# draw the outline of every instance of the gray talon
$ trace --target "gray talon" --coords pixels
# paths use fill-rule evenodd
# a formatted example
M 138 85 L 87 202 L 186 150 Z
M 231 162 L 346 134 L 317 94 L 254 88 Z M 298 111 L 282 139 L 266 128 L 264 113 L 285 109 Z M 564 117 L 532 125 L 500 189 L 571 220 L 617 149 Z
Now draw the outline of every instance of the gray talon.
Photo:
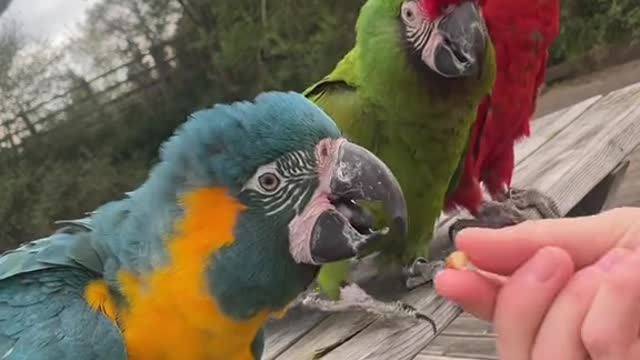
M 535 208 L 542 217 L 543 218 L 557 218 L 561 217 L 560 211 L 555 201 L 550 197 L 535 189 L 528 189 L 510 188 L 508 193 L 509 199 L 514 205 L 516 207 L 521 210 L 528 208 Z
M 537 211 L 542 218 L 557 218 L 562 216 L 557 205 L 553 199 L 537 190 L 533 189 L 527 189 L 509 188 L 505 201 L 488 201 L 484 202 L 476 219 L 461 219 L 452 224 L 449 230 L 449 239 L 453 245 L 455 238 L 459 232 L 466 228 L 476 227 L 483 228 L 501 228 L 517 224 L 523 222 L 527 219 L 523 210 L 533 208 Z
M 400 301 L 386 302 L 374 299 L 356 284 L 348 284 L 340 289 L 340 300 L 334 301 L 321 298 L 318 292 L 312 291 L 305 296 L 302 301 L 303 305 L 324 311 L 333 312 L 356 311 L 364 311 L 390 319 L 408 318 L 419 321 L 427 321 L 436 335 L 437 333 L 437 327 L 435 321 L 428 316 L 419 312 L 415 307 Z M 342 344 L 347 340 L 345 338 L 330 345 L 314 351 L 313 359 L 319 359 L 327 354 Z
M 455 238 L 460 231 L 467 228 L 477 227 L 478 228 L 501 228 L 517 224 L 526 220 L 524 214 L 508 199 L 504 202 L 488 201 L 484 202 L 477 218 L 471 219 L 459 219 L 451 225 L 448 232 L 451 244 L 455 244 Z
M 312 291 L 306 294 L 301 301 L 304 306 L 317 309 L 328 312 L 365 311 L 388 319 L 407 318 L 417 320 L 428 321 L 434 328 L 435 324 L 431 318 L 419 312 L 412 306 L 400 301 L 388 302 L 381 301 L 374 298 L 363 290 L 356 284 L 351 283 L 345 286 L 340 289 L 340 299 L 336 301 L 327 299 L 323 299 L 317 291 Z
M 414 262 L 408 272 L 409 274 L 406 281 L 405 285 L 407 289 L 411 290 L 428 283 L 432 281 L 437 273 L 445 268 L 446 265 L 444 261 L 433 261 L 429 262 L 423 258 L 417 258 Z

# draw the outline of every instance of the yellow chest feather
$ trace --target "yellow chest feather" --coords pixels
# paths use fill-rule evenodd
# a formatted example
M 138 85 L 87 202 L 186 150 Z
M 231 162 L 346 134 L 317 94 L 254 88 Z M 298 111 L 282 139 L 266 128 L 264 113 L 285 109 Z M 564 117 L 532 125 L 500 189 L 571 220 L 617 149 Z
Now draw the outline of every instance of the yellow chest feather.
M 135 360 L 205 359 L 210 360 L 253 360 L 250 346 L 256 334 L 270 315 L 267 310 L 247 321 L 239 322 L 224 315 L 209 292 L 205 280 L 205 270 L 211 254 L 233 241 L 232 230 L 242 206 L 220 189 L 202 189 L 186 195 L 183 199 L 185 214 L 176 227 L 175 237 L 167 243 L 171 260 L 167 266 L 142 277 L 136 277 L 123 271 L 119 275 L 121 289 L 130 306 L 118 314 L 118 322 L 123 331 L 129 358 Z

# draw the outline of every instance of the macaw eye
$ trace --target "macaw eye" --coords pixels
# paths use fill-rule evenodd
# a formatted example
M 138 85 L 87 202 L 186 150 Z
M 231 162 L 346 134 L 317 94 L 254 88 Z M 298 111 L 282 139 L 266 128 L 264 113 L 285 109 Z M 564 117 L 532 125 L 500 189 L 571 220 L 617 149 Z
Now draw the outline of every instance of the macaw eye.
M 267 172 L 263 174 L 258 178 L 259 183 L 262 188 L 263 189 L 268 192 L 272 192 L 276 190 L 279 186 L 280 184 L 280 180 L 276 174 L 269 172 Z
M 409 1 L 402 4 L 401 11 L 401 16 L 404 22 L 409 25 L 414 25 L 419 22 L 418 13 L 418 6 L 414 1 Z

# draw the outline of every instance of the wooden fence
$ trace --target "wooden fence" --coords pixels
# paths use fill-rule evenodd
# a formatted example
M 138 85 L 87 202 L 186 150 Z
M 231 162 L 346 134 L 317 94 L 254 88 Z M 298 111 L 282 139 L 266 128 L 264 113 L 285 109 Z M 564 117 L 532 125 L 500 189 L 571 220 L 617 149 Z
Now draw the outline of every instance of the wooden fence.
M 69 118 L 69 114 L 73 113 L 73 118 L 85 118 L 90 117 L 95 113 L 101 114 L 119 105 L 124 101 L 129 101 L 145 92 L 163 85 L 175 73 L 177 60 L 175 55 L 165 57 L 162 62 L 151 65 L 144 64 L 143 60 L 151 55 L 147 53 L 139 57 L 95 77 L 90 79 L 76 79 L 76 84 L 62 93 L 56 94 L 28 109 L 0 117 L 0 150 L 10 148 L 18 148 L 25 138 L 50 129 Z
M 119 105 L 124 101 L 140 96 L 143 92 L 162 87 L 177 70 L 177 60 L 175 55 L 167 56 L 159 63 L 155 63 L 151 66 L 144 64 L 143 59 L 152 57 L 150 52 L 90 79 L 77 79 L 76 85 L 25 110 L 18 111 L 14 114 L 0 114 L 0 150 L 8 148 L 17 148 L 25 138 L 50 129 L 69 118 L 69 114 L 73 112 L 73 117 L 92 117 L 92 113 L 101 114 Z M 624 42 L 611 45 L 605 49 L 596 49 L 568 62 L 550 67 L 547 72 L 546 83 L 552 83 L 569 77 L 582 75 L 584 72 L 629 61 L 640 58 L 640 44 Z M 178 40 L 174 39 L 158 46 L 165 48 Z M 180 69 L 181 72 L 189 69 Z

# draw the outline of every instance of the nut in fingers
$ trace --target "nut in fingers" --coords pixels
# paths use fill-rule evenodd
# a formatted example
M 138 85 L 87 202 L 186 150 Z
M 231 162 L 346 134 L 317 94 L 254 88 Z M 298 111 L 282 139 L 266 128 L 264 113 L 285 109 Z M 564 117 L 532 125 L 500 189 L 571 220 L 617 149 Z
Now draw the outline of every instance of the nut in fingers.
M 450 269 L 463 270 L 471 268 L 471 264 L 468 258 L 463 252 L 459 251 L 455 251 L 448 256 L 445 261 L 446 263 L 446 267 Z

